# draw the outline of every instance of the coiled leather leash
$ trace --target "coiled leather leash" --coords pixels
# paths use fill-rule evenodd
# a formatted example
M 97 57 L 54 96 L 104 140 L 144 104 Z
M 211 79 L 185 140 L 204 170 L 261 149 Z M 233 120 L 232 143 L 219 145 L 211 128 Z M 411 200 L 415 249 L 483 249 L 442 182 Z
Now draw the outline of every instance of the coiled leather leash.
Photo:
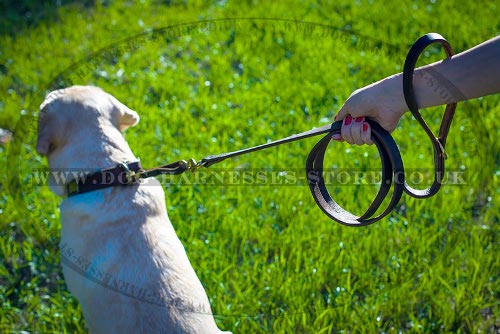
M 413 115 L 422 126 L 432 142 L 434 150 L 434 181 L 429 188 L 421 190 L 412 188 L 406 183 L 402 159 L 398 148 L 392 136 L 377 123 L 367 119 L 371 127 L 372 139 L 378 149 L 382 166 L 382 181 L 378 192 L 374 200 L 364 214 L 357 216 L 345 210 L 333 200 L 327 190 L 323 175 L 323 164 L 326 151 L 333 134 L 340 134 L 342 122 L 338 122 L 268 143 L 236 151 L 215 155 L 207 156 L 197 163 L 194 159 L 178 161 L 170 164 L 146 170 L 142 169 L 140 162 L 122 163 L 113 168 L 88 175 L 87 177 L 75 180 L 67 185 L 67 194 L 70 196 L 110 186 L 132 184 L 140 179 L 156 176 L 162 174 L 179 174 L 188 170 L 193 171 L 202 167 L 209 167 L 226 159 L 271 147 L 323 134 L 326 134 L 313 148 L 306 161 L 306 169 L 308 184 L 315 201 L 327 216 L 342 224 L 350 226 L 364 226 L 375 222 L 383 218 L 395 208 L 404 192 L 415 198 L 427 198 L 437 193 L 440 188 L 444 173 L 445 147 L 446 139 L 457 103 L 447 104 L 442 121 L 438 137 L 434 136 L 432 132 L 420 114 L 413 89 L 413 78 L 415 65 L 420 55 L 429 44 L 440 43 L 444 48 L 448 57 L 454 55 L 451 46 L 440 34 L 431 33 L 423 36 L 414 43 L 407 56 L 404 67 L 403 76 L 403 90 L 405 99 L 409 109 Z M 379 214 L 375 215 L 392 187 L 392 197 L 387 207 Z
M 446 157 L 445 146 L 447 136 L 457 103 L 447 104 L 440 128 L 438 137 L 435 137 L 431 130 L 421 115 L 417 104 L 413 87 L 413 79 L 415 66 L 418 59 L 427 46 L 436 43 L 442 44 L 448 57 L 454 55 L 451 46 L 441 35 L 434 33 L 429 33 L 418 39 L 413 45 L 409 51 L 405 62 L 403 74 L 403 90 L 405 99 L 409 109 L 415 118 L 422 126 L 432 142 L 434 153 L 434 181 L 429 188 L 421 190 L 410 187 L 405 179 L 404 168 L 400 153 L 392 137 L 376 123 L 370 122 L 372 129 L 372 139 L 378 148 L 382 164 L 382 181 L 378 194 L 366 212 L 359 217 L 352 214 L 341 207 L 333 200 L 326 188 L 323 176 L 323 160 L 327 146 L 333 133 L 340 133 L 336 126 L 330 134 L 324 137 L 313 149 L 307 159 L 306 168 L 310 189 L 319 207 L 332 219 L 342 224 L 352 226 L 364 226 L 380 220 L 393 210 L 401 198 L 403 191 L 416 198 L 425 198 L 433 196 L 439 191 L 445 171 L 445 161 Z M 393 185 L 393 192 L 391 200 L 386 209 L 377 216 L 373 217 Z

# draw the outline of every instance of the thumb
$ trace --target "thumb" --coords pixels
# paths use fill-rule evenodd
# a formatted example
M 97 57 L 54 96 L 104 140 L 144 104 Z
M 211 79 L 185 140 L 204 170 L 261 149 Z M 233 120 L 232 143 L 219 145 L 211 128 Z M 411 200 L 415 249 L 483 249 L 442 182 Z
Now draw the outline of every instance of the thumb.
M 334 117 L 334 121 L 340 121 L 344 119 L 349 113 L 349 111 L 346 105 L 346 103 L 344 103 L 338 112 Z

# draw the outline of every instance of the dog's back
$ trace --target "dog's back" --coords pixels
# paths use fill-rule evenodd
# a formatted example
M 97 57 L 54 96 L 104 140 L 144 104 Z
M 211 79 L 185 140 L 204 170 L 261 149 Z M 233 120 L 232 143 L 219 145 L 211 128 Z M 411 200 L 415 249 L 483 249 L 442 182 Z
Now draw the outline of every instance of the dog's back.
M 64 274 L 69 290 L 78 298 L 91 333 L 219 333 L 204 289 L 190 264 L 185 251 L 170 222 L 167 214 L 163 189 L 157 180 L 149 178 L 141 184 L 111 187 L 69 197 L 62 202 L 60 208 L 62 225 L 61 234 L 61 259 Z M 85 168 L 99 169 L 113 167 L 122 162 L 136 160 L 121 132 L 140 121 L 138 115 L 108 94 L 98 88 L 77 86 L 51 93 L 41 106 L 37 152 L 48 157 L 50 168 L 62 169 Z M 57 195 L 65 195 L 65 187 L 58 184 L 50 184 Z
M 215 324 L 208 299 L 167 216 L 162 188 L 156 180 L 147 178 L 147 184 L 105 189 L 101 191 L 73 197 L 64 201 L 61 206 L 62 231 L 61 246 L 63 255 L 71 244 L 71 252 L 76 258 L 66 256 L 63 262 L 64 273 L 69 289 L 80 302 L 91 332 L 141 333 L 214 333 L 219 332 Z

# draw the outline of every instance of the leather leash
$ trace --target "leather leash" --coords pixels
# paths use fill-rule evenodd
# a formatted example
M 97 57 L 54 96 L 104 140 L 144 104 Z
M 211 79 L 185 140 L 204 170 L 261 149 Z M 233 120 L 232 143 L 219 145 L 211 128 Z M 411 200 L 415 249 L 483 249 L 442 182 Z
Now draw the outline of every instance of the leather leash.
M 395 208 L 404 192 L 415 198 L 426 198 L 434 195 L 439 191 L 444 174 L 445 146 L 446 140 L 457 103 L 447 104 L 440 128 L 438 137 L 435 137 L 420 113 L 416 100 L 413 87 L 413 80 L 415 65 L 421 53 L 431 44 L 438 43 L 444 47 L 447 57 L 451 57 L 453 53 L 451 46 L 441 35 L 434 33 L 429 33 L 418 39 L 409 50 L 405 63 L 403 73 L 403 90 L 405 99 L 410 111 L 424 129 L 432 143 L 434 151 L 434 181 L 430 187 L 422 190 L 413 188 L 408 185 L 405 179 L 403 163 L 399 150 L 392 136 L 377 123 L 371 120 L 367 120 L 371 127 L 372 139 L 378 150 L 382 165 L 382 181 L 376 197 L 363 215 L 357 216 L 347 211 L 335 202 L 328 192 L 323 175 L 323 163 L 326 150 L 333 134 L 340 134 L 342 122 L 337 122 L 261 145 L 231 152 L 207 156 L 197 163 L 194 159 L 184 160 L 179 161 L 147 170 L 142 169 L 140 162 L 122 163 L 113 168 L 97 172 L 71 182 L 67 186 L 67 194 L 70 196 L 111 186 L 133 184 L 140 179 L 152 177 L 162 174 L 180 174 L 186 171 L 194 171 L 199 168 L 209 167 L 226 159 L 283 144 L 323 134 L 326 134 L 313 148 L 306 161 L 306 174 L 311 192 L 317 204 L 327 216 L 339 223 L 350 226 L 364 226 L 380 220 L 388 214 Z M 374 216 L 391 189 L 392 185 L 393 190 L 390 202 L 382 212 Z
M 431 44 L 438 43 L 442 45 L 448 58 L 454 54 L 449 42 L 437 33 L 429 33 L 418 39 L 409 50 L 404 66 L 403 75 L 403 91 L 406 103 L 411 113 L 424 129 L 432 142 L 434 153 L 434 181 L 428 189 L 413 189 L 405 180 L 404 169 L 400 153 L 391 135 L 377 124 L 369 120 L 372 131 L 372 139 L 378 148 L 382 164 L 382 182 L 378 193 L 366 212 L 359 217 L 352 214 L 341 207 L 333 200 L 326 188 L 323 177 L 323 158 L 332 134 L 340 132 L 336 129 L 332 129 L 332 133 L 324 137 L 313 149 L 307 159 L 306 166 L 310 189 L 316 202 L 326 215 L 332 219 L 342 224 L 352 226 L 362 226 L 371 224 L 381 219 L 394 209 L 402 195 L 403 191 L 415 198 L 427 198 L 436 194 L 440 189 L 444 175 L 446 154 L 445 149 L 446 140 L 456 108 L 456 103 L 447 104 L 442 120 L 438 137 L 436 138 L 420 113 L 416 100 L 413 87 L 413 79 L 416 62 L 423 51 Z M 372 217 L 382 203 L 391 187 L 393 183 L 393 192 L 391 200 L 386 209 L 377 216 Z M 392 179 L 394 175 L 394 183 Z

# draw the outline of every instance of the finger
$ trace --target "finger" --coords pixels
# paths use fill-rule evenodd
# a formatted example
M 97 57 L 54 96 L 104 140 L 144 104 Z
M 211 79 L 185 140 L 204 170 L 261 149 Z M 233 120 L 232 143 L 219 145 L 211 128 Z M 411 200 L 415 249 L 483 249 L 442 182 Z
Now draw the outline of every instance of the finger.
M 349 114 L 344 118 L 343 123 L 341 129 L 341 135 L 344 140 L 350 144 L 354 144 L 354 139 L 352 138 L 351 131 L 351 127 L 353 122 L 353 118 Z
M 359 146 L 363 145 L 365 143 L 363 142 L 361 132 L 362 134 L 362 125 L 364 121 L 364 117 L 356 117 L 352 123 L 351 128 L 351 135 L 355 144 Z
M 370 123 L 364 122 L 362 124 L 361 137 L 362 141 L 366 144 L 371 145 L 373 144 L 373 142 L 371 138 L 371 128 L 369 124 Z
M 348 107 L 347 107 L 346 103 L 344 103 L 338 112 L 334 117 L 334 121 L 339 121 L 344 120 L 349 113 Z

